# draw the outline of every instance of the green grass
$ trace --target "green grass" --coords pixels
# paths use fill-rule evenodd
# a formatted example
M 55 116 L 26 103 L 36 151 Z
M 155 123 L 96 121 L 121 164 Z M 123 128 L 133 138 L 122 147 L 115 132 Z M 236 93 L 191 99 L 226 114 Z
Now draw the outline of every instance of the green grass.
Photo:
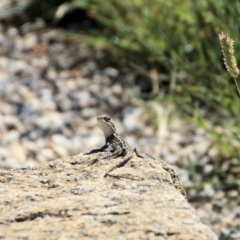
M 85 7 L 95 18 L 106 26 L 105 31 L 94 32 L 94 44 L 102 46 L 109 54 L 120 57 L 124 61 L 132 66 L 139 66 L 146 73 L 153 69 L 157 69 L 159 85 L 164 85 L 164 91 L 181 100 L 182 103 L 188 104 L 194 99 L 208 107 L 216 106 L 215 109 L 221 108 L 226 109 L 233 114 L 238 115 L 238 99 L 235 95 L 236 91 L 223 65 L 221 49 L 218 40 L 218 32 L 223 31 L 232 32 L 232 37 L 238 40 L 240 27 L 234 20 L 238 18 L 236 6 L 223 0 L 207 1 L 202 2 L 196 1 L 185 0 L 180 3 L 176 0 L 166 1 L 153 0 L 147 1 L 134 0 L 130 1 L 109 0 L 111 1 L 96 0 L 85 3 Z M 80 6 L 84 6 L 83 1 L 75 0 L 75 4 L 79 3 Z M 239 60 L 240 55 L 236 54 Z M 88 36 L 88 40 L 92 38 Z

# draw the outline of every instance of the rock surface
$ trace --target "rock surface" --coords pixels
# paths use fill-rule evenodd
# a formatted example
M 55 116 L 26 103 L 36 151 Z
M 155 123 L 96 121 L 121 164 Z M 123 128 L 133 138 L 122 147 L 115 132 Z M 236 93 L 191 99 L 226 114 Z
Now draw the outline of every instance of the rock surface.
M 217 238 L 208 226 L 201 223 L 195 212 L 184 197 L 174 188 L 171 177 L 162 167 L 160 161 L 147 158 L 132 158 L 126 165 L 111 172 L 109 176 L 103 178 L 105 171 L 121 159 L 117 158 L 112 160 L 97 162 L 89 167 L 90 162 L 100 153 L 88 155 L 80 154 L 76 156 L 64 158 L 39 165 L 33 168 L 18 169 L 9 171 L 5 170 L 0 170 L 0 239 L 183 239 L 213 240 Z

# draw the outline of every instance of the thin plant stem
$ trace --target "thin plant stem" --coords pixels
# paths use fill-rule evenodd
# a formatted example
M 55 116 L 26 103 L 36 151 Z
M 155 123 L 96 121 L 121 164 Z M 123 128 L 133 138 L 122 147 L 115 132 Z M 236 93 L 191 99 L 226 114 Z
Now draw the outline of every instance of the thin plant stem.
M 238 85 L 237 80 L 235 77 L 234 80 L 238 91 L 239 97 L 240 95 L 240 90 Z

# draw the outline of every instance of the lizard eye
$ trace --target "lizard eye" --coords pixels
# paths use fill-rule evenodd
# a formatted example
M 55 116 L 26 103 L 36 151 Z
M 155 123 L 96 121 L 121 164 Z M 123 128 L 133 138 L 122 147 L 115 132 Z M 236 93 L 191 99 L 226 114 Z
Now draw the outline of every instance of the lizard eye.
M 111 118 L 106 116 L 102 117 L 105 119 L 103 120 L 110 121 L 111 119 Z

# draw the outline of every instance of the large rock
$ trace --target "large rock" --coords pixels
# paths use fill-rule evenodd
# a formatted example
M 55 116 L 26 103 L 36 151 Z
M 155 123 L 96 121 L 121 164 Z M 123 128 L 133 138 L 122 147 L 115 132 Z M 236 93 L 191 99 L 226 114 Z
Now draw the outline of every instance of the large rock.
M 89 164 L 99 154 L 81 155 L 60 159 L 32 168 L 20 169 L 8 171 L 0 171 L 0 239 L 101 239 L 185 239 L 212 240 L 217 239 L 214 233 L 205 225 L 201 223 L 195 212 L 181 193 L 174 187 L 171 177 L 162 167 L 161 162 L 150 158 L 132 158 L 126 165 L 111 172 L 109 176 L 103 178 L 105 171 L 121 159 L 107 160 Z

